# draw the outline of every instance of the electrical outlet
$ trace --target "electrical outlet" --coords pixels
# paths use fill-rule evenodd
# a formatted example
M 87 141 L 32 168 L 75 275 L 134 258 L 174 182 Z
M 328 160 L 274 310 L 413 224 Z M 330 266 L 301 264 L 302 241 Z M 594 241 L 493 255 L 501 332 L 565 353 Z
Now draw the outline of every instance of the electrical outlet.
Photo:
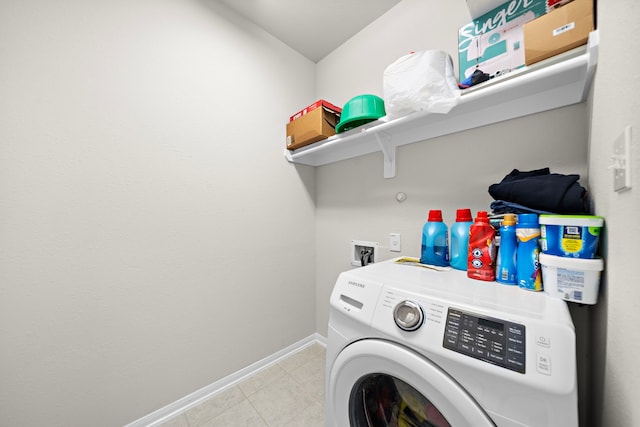
M 375 242 L 355 240 L 352 240 L 350 247 L 350 257 L 352 266 L 361 266 L 377 262 L 379 257 L 379 243 Z

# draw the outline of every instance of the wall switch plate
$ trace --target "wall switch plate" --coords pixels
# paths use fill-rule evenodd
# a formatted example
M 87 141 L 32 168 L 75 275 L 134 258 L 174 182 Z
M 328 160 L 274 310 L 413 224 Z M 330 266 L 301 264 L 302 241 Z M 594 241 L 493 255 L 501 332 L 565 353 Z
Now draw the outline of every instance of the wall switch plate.
M 632 137 L 631 126 L 626 126 L 624 132 L 614 141 L 612 158 L 613 162 L 611 169 L 613 169 L 614 177 L 614 191 L 619 192 L 631 189 L 631 158 L 630 154 Z
M 393 252 L 400 252 L 401 250 L 401 237 L 400 233 L 390 233 L 389 236 L 389 250 Z

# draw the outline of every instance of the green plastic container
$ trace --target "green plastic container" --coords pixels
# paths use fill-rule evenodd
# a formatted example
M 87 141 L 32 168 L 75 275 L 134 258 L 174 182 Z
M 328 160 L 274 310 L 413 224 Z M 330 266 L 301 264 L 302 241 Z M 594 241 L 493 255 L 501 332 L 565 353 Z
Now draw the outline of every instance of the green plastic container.
M 336 126 L 336 132 L 339 133 L 347 131 L 378 119 L 386 115 L 383 99 L 375 95 L 366 94 L 357 96 L 348 101 L 343 108 L 340 121 Z

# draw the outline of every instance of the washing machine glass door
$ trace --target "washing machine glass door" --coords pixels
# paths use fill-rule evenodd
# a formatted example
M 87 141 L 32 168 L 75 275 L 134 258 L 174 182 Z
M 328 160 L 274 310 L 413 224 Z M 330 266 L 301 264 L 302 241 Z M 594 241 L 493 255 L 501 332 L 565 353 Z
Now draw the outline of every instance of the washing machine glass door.
M 345 348 L 338 356 L 329 374 L 329 386 L 327 400 L 327 426 L 344 427 L 485 427 L 496 426 L 487 414 L 469 394 L 457 382 L 441 369 L 422 356 L 402 346 L 382 340 L 370 339 L 356 342 Z

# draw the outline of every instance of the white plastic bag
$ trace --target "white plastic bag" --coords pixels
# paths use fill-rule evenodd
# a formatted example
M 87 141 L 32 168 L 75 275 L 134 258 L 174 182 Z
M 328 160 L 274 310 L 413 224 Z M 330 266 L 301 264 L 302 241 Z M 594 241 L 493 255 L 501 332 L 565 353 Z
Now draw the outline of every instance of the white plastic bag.
M 447 53 L 437 50 L 425 50 L 403 56 L 387 67 L 384 72 L 383 87 L 386 115 L 391 118 L 397 118 L 418 111 L 424 110 L 434 113 L 446 114 L 460 102 L 460 93 L 454 73 L 452 59 Z

